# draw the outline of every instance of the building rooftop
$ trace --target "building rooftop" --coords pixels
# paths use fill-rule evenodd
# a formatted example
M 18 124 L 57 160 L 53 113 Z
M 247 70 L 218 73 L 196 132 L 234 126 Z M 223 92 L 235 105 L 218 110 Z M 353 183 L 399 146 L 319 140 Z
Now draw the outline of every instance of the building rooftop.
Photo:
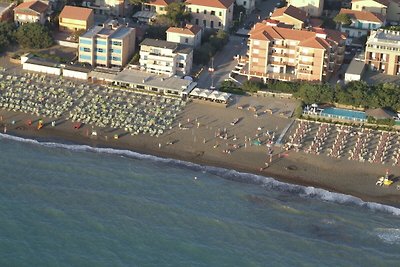
M 140 45 L 141 46 L 143 45 L 148 46 L 161 48 L 166 49 L 170 49 L 177 53 L 188 54 L 193 51 L 193 48 L 191 46 L 162 40 L 146 38 L 146 39 L 141 42 Z
M 125 69 L 115 76 L 114 81 L 117 82 L 122 82 L 136 84 L 140 85 L 157 87 L 159 88 L 183 91 L 183 90 L 187 89 L 192 82 L 187 80 L 175 77 L 170 77 L 166 75 L 159 75 L 132 69 Z
M 346 71 L 346 74 L 350 74 L 361 75 L 363 72 L 365 67 L 365 63 L 362 59 L 354 58 L 353 58 L 348 67 Z
M 189 5 L 191 4 L 195 5 L 211 7 L 226 9 L 230 7 L 236 1 L 234 0 L 188 0 L 185 2 Z
M 19 5 L 16 8 L 15 6 L 14 12 L 20 13 L 33 12 L 39 13 L 43 13 L 47 10 L 48 6 L 48 5 L 40 1 L 32 1 L 28 2 L 24 2 Z
M 365 11 L 359 11 L 355 10 L 345 9 L 342 8 L 340 11 L 340 14 L 346 14 L 353 20 L 367 21 L 371 22 L 382 23 L 385 21 L 385 17 L 383 15 L 376 13 Z
M 172 27 L 168 28 L 167 32 L 177 33 L 179 34 L 190 35 L 194 36 L 195 35 L 199 32 L 201 31 L 201 27 L 196 25 L 187 24 L 186 26 L 181 28 L 177 27 Z
M 299 41 L 299 46 L 321 49 L 327 49 L 333 43 L 338 44 L 340 41 L 345 40 L 345 36 L 341 33 L 337 31 L 333 30 L 329 30 L 320 28 L 313 28 L 310 30 L 300 30 L 282 27 L 273 26 L 267 25 L 263 23 L 257 23 L 250 32 L 250 39 L 261 40 L 266 40 L 270 41 L 277 40 L 292 40 Z
M 162 6 L 167 6 L 171 3 L 175 2 L 175 0 L 151 0 L 147 3 L 146 3 L 147 5 Z
M 127 34 L 133 30 L 135 29 L 133 28 L 127 27 L 123 25 L 115 27 L 111 25 L 106 25 L 104 26 L 95 26 L 91 28 L 85 33 L 80 37 L 85 38 L 93 38 L 98 35 L 100 37 L 116 39 L 122 39 Z
M 383 43 L 391 44 L 396 45 L 400 45 L 400 31 L 395 31 L 380 29 L 376 30 L 378 31 L 372 31 L 367 41 L 367 44 L 374 43 L 378 42 Z
M 59 18 L 63 18 L 77 20 L 88 20 L 88 19 L 93 12 L 93 10 L 88 8 L 72 6 L 65 6 L 61 12 L 59 16 Z
M 302 10 L 291 5 L 289 5 L 289 6 L 276 9 L 271 16 L 271 19 L 279 19 L 276 17 L 279 17 L 285 15 L 289 16 L 299 21 L 303 21 L 304 22 L 306 21 L 308 17 L 306 12 Z
M 387 7 L 389 6 L 390 2 L 390 0 L 372 0 L 370 1 L 375 2 Z M 352 0 L 351 2 L 353 3 L 361 1 L 364 1 L 362 0 Z

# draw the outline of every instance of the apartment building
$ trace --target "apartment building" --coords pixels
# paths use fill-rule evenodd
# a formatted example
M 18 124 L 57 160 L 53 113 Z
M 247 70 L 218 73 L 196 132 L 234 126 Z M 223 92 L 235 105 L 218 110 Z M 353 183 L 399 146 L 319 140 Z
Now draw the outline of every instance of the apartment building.
M 319 17 L 322 15 L 324 3 L 324 0 L 288 0 L 286 4 L 291 5 L 300 9 L 304 11 L 310 16 L 315 17 Z
M 65 6 L 59 16 L 59 31 L 72 32 L 80 30 L 87 30 L 94 25 L 94 17 L 93 10 L 88 8 L 79 7 L 73 6 Z
M 135 50 L 135 29 L 111 22 L 105 24 L 102 26 L 95 26 L 81 36 L 79 38 L 79 62 L 88 63 L 93 66 L 116 67 L 121 67 L 127 64 L 131 58 Z
M 40 1 L 30 1 L 28 2 L 24 2 L 17 6 L 14 10 L 14 20 L 16 24 L 33 23 L 38 22 L 36 23 L 44 24 L 46 20 L 48 5 Z
M 311 30 L 300 30 L 267 25 L 263 23 L 257 23 L 250 32 L 248 56 L 248 67 L 244 74 L 249 78 L 254 77 L 262 78 L 265 82 L 268 79 L 291 81 L 299 80 L 312 81 L 325 81 L 339 68 L 343 61 L 345 46 L 345 36 L 338 31 L 315 28 Z
M 400 75 L 400 31 L 393 31 L 387 30 L 379 29 L 372 32 L 367 41 L 365 51 L 365 63 L 369 65 L 370 69 L 379 71 L 389 75 Z
M 186 5 L 189 12 L 191 12 L 192 18 L 192 22 L 194 25 L 198 25 L 204 28 L 228 30 L 231 25 L 233 18 L 233 8 L 235 0 L 187 0 Z
M 400 21 L 400 2 L 396 0 L 352 0 L 352 4 L 351 9 L 354 10 L 363 11 L 367 11 L 380 14 L 386 17 L 387 20 L 390 21 L 396 22 Z
M 170 76 L 176 75 L 180 76 L 189 75 L 191 71 L 193 60 L 193 47 L 177 43 L 162 40 L 146 38 L 140 45 L 140 58 L 139 62 L 142 69 L 148 72 L 159 74 L 164 74 Z
M 201 45 L 202 28 L 200 26 L 187 24 L 185 27 L 177 28 L 179 27 L 170 27 L 167 31 L 167 41 L 189 45 L 195 47 L 197 47 Z
M 308 19 L 307 13 L 304 11 L 291 5 L 289 5 L 289 6 L 277 9 L 271 14 L 270 19 L 275 20 L 288 25 L 293 25 L 294 28 L 299 29 L 303 28 L 307 23 Z
M 347 36 L 346 44 L 349 45 L 351 44 L 353 38 L 355 38 L 368 35 L 370 30 L 375 30 L 381 28 L 385 23 L 385 18 L 382 14 L 374 13 L 367 11 L 361 11 L 346 9 L 341 9 L 339 14 L 344 14 L 348 15 L 351 21 L 351 25 L 340 25 L 340 31 L 346 34 Z

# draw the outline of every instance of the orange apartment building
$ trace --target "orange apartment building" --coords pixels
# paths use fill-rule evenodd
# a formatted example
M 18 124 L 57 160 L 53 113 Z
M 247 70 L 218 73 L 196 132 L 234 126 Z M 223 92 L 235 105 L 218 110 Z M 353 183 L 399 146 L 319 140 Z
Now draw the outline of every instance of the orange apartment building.
M 250 32 L 248 55 L 248 68 L 244 70 L 243 74 L 247 75 L 249 80 L 252 77 L 262 78 L 265 83 L 267 79 L 290 81 L 302 80 L 319 82 L 328 80 L 332 73 L 339 68 L 343 61 L 345 46 L 345 36 L 341 33 L 337 31 L 318 28 L 313 28 L 309 30 L 302 29 L 302 30 L 257 23 Z

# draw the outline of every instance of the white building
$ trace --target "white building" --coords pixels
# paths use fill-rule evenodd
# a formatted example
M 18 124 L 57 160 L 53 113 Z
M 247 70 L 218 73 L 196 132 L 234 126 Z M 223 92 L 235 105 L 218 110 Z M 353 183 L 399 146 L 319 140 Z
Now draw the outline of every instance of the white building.
M 40 1 L 30 1 L 28 2 L 24 2 L 14 8 L 14 20 L 16 24 L 33 23 L 39 23 L 43 25 L 45 23 L 47 14 L 48 6 L 48 5 Z
M 170 76 L 177 75 L 182 76 L 190 74 L 193 60 L 193 48 L 189 46 L 167 41 L 147 38 L 140 44 L 140 58 L 139 62 L 142 69 L 152 73 L 163 74 Z
M 191 25 L 187 24 L 186 26 L 181 28 L 175 27 L 170 27 L 167 31 L 167 41 L 172 42 L 184 44 L 196 47 L 201 45 L 202 28 L 196 25 Z

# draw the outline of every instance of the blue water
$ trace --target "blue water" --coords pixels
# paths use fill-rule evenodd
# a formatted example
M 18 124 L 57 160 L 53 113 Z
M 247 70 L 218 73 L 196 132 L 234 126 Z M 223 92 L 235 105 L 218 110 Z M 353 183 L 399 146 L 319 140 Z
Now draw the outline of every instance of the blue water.
M 366 203 L 357 198 L 310 187 L 296 186 L 278 182 L 273 179 L 216 168 L 205 167 L 173 160 L 164 160 L 131 152 L 47 143 L 41 143 L 0 135 L 0 266 L 400 266 L 400 209 L 373 203 Z
M 322 112 L 321 111 L 321 115 L 330 117 L 334 118 L 338 118 L 352 120 L 366 120 L 367 117 L 366 116 L 365 112 L 349 110 L 345 109 L 335 108 L 332 107 L 328 108 L 324 108 Z

